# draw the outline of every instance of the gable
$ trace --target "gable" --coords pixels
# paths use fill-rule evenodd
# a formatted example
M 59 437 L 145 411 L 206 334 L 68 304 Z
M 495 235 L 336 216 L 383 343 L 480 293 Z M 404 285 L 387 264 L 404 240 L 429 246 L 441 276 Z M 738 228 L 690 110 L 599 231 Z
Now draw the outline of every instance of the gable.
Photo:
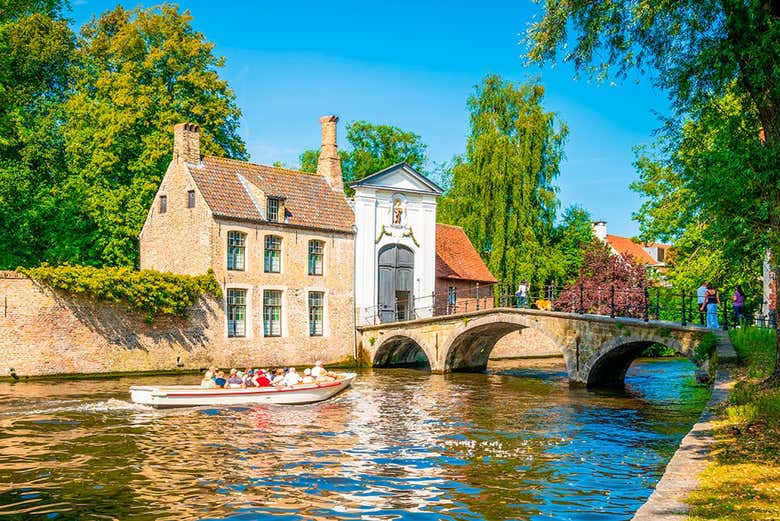
M 351 184 L 352 188 L 366 187 L 384 189 L 400 192 L 410 192 L 430 194 L 438 196 L 442 194 L 442 189 L 423 175 L 406 163 L 398 163 Z

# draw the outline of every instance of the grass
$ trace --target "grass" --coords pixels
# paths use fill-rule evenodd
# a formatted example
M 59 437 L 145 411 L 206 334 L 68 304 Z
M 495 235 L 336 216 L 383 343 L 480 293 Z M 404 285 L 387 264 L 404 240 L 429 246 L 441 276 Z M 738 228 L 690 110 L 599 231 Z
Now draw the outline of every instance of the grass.
M 740 359 L 740 366 L 734 370 L 736 384 L 730 398 L 723 411 L 723 420 L 717 424 L 711 463 L 701 476 L 699 488 L 689 496 L 688 501 L 692 508 L 690 520 L 780 520 L 780 389 L 760 389 L 759 384 L 773 369 L 775 357 L 775 330 L 744 328 L 730 332 L 730 336 Z

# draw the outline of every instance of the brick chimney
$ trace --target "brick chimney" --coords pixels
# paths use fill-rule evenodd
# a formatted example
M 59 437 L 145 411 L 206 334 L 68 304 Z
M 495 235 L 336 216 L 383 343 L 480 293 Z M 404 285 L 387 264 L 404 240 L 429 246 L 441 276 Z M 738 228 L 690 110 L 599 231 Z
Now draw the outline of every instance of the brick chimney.
M 173 158 L 175 162 L 200 163 L 200 130 L 198 125 L 193 123 L 179 123 L 174 126 L 174 137 Z
M 320 117 L 322 132 L 322 142 L 321 149 L 317 165 L 317 174 L 321 175 L 325 178 L 332 190 L 340 192 L 344 191 L 340 158 L 338 151 L 336 135 L 337 124 L 339 117 L 331 115 Z

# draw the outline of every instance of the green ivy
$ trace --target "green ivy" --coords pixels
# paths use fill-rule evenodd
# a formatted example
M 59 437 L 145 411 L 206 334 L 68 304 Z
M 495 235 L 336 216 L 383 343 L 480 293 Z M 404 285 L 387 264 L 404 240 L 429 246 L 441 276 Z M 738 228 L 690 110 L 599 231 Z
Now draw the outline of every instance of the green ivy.
M 44 264 L 36 268 L 17 268 L 17 271 L 46 286 L 72 294 L 91 296 L 103 301 L 123 303 L 133 311 L 145 313 L 147 322 L 152 322 L 157 315 L 169 315 L 186 316 L 187 309 L 194 304 L 201 295 L 209 294 L 221 300 L 222 292 L 211 268 L 204 276 L 190 276 L 147 270 L 138 271 L 127 267 L 110 267 L 98 268 L 86 266 L 51 266 Z
M 694 356 L 696 360 L 703 362 L 711 359 L 715 352 L 718 342 L 716 335 L 708 332 L 703 337 L 694 349 Z

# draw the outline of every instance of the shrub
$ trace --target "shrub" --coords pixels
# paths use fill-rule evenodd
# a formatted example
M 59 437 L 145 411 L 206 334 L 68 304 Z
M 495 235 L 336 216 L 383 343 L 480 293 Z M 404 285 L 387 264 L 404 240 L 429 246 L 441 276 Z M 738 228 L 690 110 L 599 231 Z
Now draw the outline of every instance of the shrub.
M 657 343 L 655 343 L 644 349 L 641 355 L 643 357 L 669 357 L 674 356 L 677 354 L 675 350 L 665 345 Z
M 706 333 L 699 342 L 694 349 L 694 357 L 698 362 L 703 362 L 711 359 L 715 352 L 718 342 L 716 335 L 712 333 Z
M 186 311 L 203 294 L 210 294 L 217 298 L 222 298 L 221 288 L 210 269 L 206 275 L 198 276 L 187 276 L 148 270 L 139 271 L 126 267 L 109 267 L 99 268 L 84 266 L 51 266 L 44 264 L 36 268 L 18 268 L 17 271 L 50 288 L 76 295 L 86 295 L 105 301 L 125 304 L 130 310 L 145 313 L 147 322 L 151 322 L 159 314 L 186 316 Z

